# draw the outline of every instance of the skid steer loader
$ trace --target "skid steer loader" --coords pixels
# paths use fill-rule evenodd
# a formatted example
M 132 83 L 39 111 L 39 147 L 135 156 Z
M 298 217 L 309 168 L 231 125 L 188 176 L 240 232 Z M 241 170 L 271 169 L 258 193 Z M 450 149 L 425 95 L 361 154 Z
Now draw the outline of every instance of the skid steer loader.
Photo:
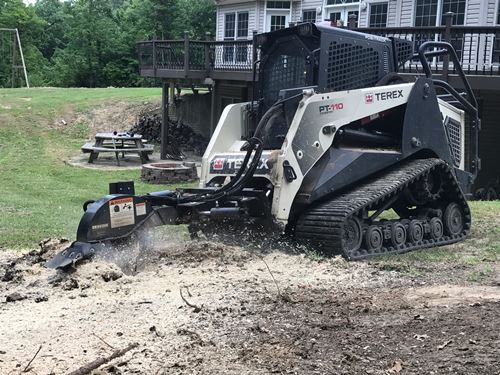
M 415 55 L 412 41 L 385 38 L 331 27 L 329 23 L 305 24 L 256 36 L 261 58 L 255 65 L 258 75 L 258 94 L 253 102 L 229 105 L 224 110 L 202 160 L 200 187 L 135 195 L 133 182 L 110 183 L 110 194 L 98 200 L 86 202 L 75 243 L 47 263 L 47 267 L 65 267 L 110 247 L 117 241 L 130 238 L 159 225 L 188 224 L 192 233 L 243 228 L 262 233 L 279 233 L 299 241 L 307 241 L 326 254 L 340 254 L 354 260 L 382 254 L 399 253 L 461 241 L 468 235 L 471 225 L 471 214 L 466 200 L 480 166 L 477 156 L 477 139 L 480 126 L 476 100 L 452 46 L 444 42 L 427 42 L 420 45 Z M 444 81 L 433 78 L 429 63 L 430 58 L 442 65 L 445 56 L 454 63 L 454 70 L 463 83 L 461 93 Z M 414 59 L 426 74 L 407 84 L 398 74 L 398 68 Z M 391 209 L 392 216 L 384 213 Z

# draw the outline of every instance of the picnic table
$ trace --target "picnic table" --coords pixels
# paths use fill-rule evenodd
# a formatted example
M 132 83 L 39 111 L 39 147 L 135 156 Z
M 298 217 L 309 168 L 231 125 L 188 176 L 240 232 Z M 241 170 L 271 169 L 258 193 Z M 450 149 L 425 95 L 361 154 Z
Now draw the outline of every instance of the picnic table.
M 154 146 L 146 144 L 142 137 L 142 135 L 128 132 L 121 133 L 115 132 L 108 132 L 104 133 L 97 133 L 95 136 L 95 143 L 87 143 L 82 146 L 82 152 L 90 154 L 88 162 L 93 163 L 98 158 L 99 153 L 108 152 L 115 152 L 117 164 L 120 165 L 119 155 L 122 154 L 122 158 L 124 158 L 126 153 L 138 153 L 142 163 L 147 163 L 149 160 L 149 155 L 153 153 Z

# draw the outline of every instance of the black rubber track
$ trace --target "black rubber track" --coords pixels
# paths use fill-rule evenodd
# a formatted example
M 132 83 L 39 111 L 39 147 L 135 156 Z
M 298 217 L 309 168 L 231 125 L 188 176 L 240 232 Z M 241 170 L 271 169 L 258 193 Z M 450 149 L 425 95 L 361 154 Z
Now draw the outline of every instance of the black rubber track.
M 464 239 L 469 232 L 471 224 L 470 210 L 453 173 L 445 162 L 439 159 L 420 159 L 402 163 L 393 168 L 353 189 L 318 205 L 304 212 L 298 219 L 295 230 L 296 239 L 307 241 L 319 245 L 324 252 L 330 254 L 341 254 L 349 259 L 356 260 L 378 255 L 408 252 L 412 250 L 450 244 Z M 362 220 L 362 213 L 395 196 L 402 193 L 408 186 L 432 171 L 440 173 L 444 181 L 443 203 L 456 202 L 462 210 L 464 218 L 463 231 L 459 234 L 452 236 L 445 235 L 437 239 L 432 239 L 427 236 L 420 241 L 413 243 L 408 236 L 405 243 L 396 247 L 385 245 L 378 249 L 367 250 L 362 243 L 361 248 L 350 252 L 343 248 L 342 239 L 345 224 L 348 219 L 354 217 Z M 371 224 L 365 221 L 364 228 Z M 400 222 L 404 222 L 408 218 L 402 218 Z M 429 225 L 424 221 L 424 225 Z

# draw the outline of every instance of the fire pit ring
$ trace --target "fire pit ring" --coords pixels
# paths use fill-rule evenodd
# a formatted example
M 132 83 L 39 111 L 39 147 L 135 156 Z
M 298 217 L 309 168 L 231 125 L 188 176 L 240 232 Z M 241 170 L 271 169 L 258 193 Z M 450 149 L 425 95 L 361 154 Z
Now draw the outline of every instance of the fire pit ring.
M 169 184 L 181 182 L 189 182 L 196 181 L 198 178 L 196 164 L 192 162 L 172 162 L 162 162 L 146 164 L 142 166 L 141 180 L 147 183 L 154 184 Z

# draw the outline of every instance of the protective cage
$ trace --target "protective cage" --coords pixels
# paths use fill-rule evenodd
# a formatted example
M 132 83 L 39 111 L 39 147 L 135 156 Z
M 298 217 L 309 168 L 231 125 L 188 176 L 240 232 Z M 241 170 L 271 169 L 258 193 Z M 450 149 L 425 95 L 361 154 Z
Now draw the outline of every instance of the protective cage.
M 344 29 L 330 27 L 324 24 L 314 24 L 308 23 L 270 33 L 256 35 L 256 43 L 260 46 L 262 58 L 259 67 L 259 96 L 263 101 L 262 113 L 278 100 L 280 90 L 310 86 L 317 86 L 318 92 L 339 91 L 375 86 L 388 72 L 396 72 L 398 67 L 412 57 L 413 50 L 409 41 L 393 38 L 388 38 L 365 34 Z

